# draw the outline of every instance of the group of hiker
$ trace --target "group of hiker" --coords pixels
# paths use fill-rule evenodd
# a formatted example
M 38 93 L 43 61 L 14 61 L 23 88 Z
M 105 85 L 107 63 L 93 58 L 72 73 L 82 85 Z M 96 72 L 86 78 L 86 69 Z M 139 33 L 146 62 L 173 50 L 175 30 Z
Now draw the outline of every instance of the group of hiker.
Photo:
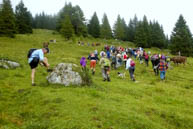
M 131 58 L 135 58 L 135 60 L 139 60 L 139 63 L 142 64 L 145 62 L 145 64 L 148 68 L 149 64 L 149 60 L 151 59 L 153 69 L 156 75 L 158 75 L 160 70 L 160 76 L 161 80 L 164 80 L 165 78 L 165 74 L 167 69 L 170 64 L 170 58 L 169 56 L 165 56 L 162 54 L 155 54 L 151 56 L 151 52 L 150 51 L 146 52 L 143 48 L 139 47 L 140 48 L 124 48 L 120 46 L 118 47 L 105 45 L 99 55 L 97 50 L 96 50 L 90 53 L 87 59 L 90 60 L 90 68 L 92 72 L 93 76 L 95 73 L 95 68 L 98 61 L 100 66 L 101 64 L 101 71 L 103 78 L 104 81 L 110 81 L 110 77 L 109 72 L 110 74 L 110 68 L 112 69 L 116 69 L 121 66 L 124 65 L 125 69 L 129 71 L 130 77 L 132 81 L 135 81 L 134 70 L 135 72 L 135 61 Z M 86 58 L 84 57 L 82 57 L 80 61 L 82 68 L 86 68 Z M 100 55 L 100 59 L 99 61 L 99 57 Z
M 101 67 L 101 72 L 103 77 L 103 81 L 110 81 L 110 68 L 112 69 L 116 69 L 121 66 L 124 65 L 125 69 L 129 71 L 130 77 L 132 81 L 135 81 L 134 70 L 135 72 L 135 62 L 132 58 L 138 59 L 141 65 L 142 64 L 144 59 L 147 68 L 149 64 L 148 64 L 150 57 L 151 52 L 150 51 L 146 52 L 141 47 L 132 49 L 133 48 L 124 48 L 120 46 L 118 47 L 105 45 L 101 52 L 99 53 L 98 54 L 98 50 L 92 51 L 94 52 L 89 53 L 88 57 L 82 57 L 80 61 L 81 66 L 83 70 L 86 69 L 87 59 L 90 60 L 90 68 L 92 72 L 93 76 L 95 73 L 95 69 L 98 62 Z M 47 59 L 44 55 L 48 53 L 49 53 L 49 48 L 44 46 L 42 49 L 30 49 L 28 53 L 28 62 L 30 66 L 32 71 L 31 74 L 32 86 L 35 86 L 35 82 L 34 80 L 35 76 L 35 72 L 38 65 L 39 64 L 46 67 L 48 72 L 49 72 L 53 71 L 48 67 L 50 66 Z M 164 80 L 166 71 L 168 69 L 169 63 L 169 58 L 170 57 L 159 54 L 155 54 L 151 56 L 151 60 L 154 71 L 158 76 L 160 70 L 160 76 L 161 80 Z M 100 60 L 99 58 L 100 55 Z

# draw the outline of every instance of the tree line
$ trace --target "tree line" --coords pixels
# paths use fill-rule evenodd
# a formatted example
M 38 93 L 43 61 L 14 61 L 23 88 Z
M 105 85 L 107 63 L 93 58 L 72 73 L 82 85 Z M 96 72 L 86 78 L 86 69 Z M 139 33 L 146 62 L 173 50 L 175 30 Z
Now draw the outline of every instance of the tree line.
M 39 14 L 36 14 L 34 18 L 28 9 L 27 9 L 22 1 L 17 5 L 14 12 L 12 8 L 10 0 L 3 0 L 3 2 L 0 6 L 0 36 L 4 36 L 13 37 L 17 34 L 33 33 L 33 29 L 49 29 L 58 31 L 59 33 L 67 39 L 77 36 L 100 38 L 107 39 L 114 39 L 133 42 L 138 47 L 150 48 L 151 47 L 165 48 L 169 48 L 173 54 L 175 54 L 180 51 L 182 55 L 189 56 L 193 56 L 193 41 L 192 34 L 189 28 L 186 24 L 184 17 L 180 15 L 171 34 L 170 38 L 164 34 L 163 26 L 157 21 L 149 21 L 145 15 L 142 20 L 138 20 L 136 15 L 129 20 L 128 25 L 125 20 L 119 14 L 112 28 L 109 23 L 107 15 L 104 13 L 102 20 L 102 23 L 100 23 L 96 12 L 95 11 L 93 15 L 90 20 L 87 21 L 82 10 L 78 5 L 74 6 L 70 3 L 65 3 L 64 7 L 59 11 L 57 15 L 48 15 L 43 12 Z

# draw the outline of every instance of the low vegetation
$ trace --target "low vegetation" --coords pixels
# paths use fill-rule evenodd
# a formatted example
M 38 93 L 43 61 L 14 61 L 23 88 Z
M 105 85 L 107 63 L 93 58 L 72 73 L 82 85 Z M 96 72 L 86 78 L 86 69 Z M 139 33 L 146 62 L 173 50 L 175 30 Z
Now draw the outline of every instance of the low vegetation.
M 19 62 L 23 67 L 12 70 L 0 69 L 0 129 L 99 129 L 185 129 L 193 129 L 193 87 L 192 70 L 193 58 L 188 58 L 188 64 L 176 66 L 172 63 L 172 68 L 167 71 L 166 75 L 166 79 L 163 83 L 159 77 L 154 75 L 151 65 L 145 68 L 145 64 L 140 64 L 136 59 L 136 72 L 135 70 L 136 83 L 132 82 L 129 77 L 129 73 L 123 67 L 116 70 L 112 70 L 110 74 L 111 78 L 111 82 L 103 82 L 99 65 L 97 63 L 96 73 L 92 78 L 93 82 L 91 86 L 78 87 L 72 86 L 66 87 L 59 85 L 48 84 L 46 77 L 48 74 L 45 69 L 39 66 L 36 75 L 36 87 L 32 87 L 30 77 L 31 70 L 27 62 L 27 51 L 31 48 L 41 48 L 43 42 L 56 39 L 56 43 L 50 43 L 50 54 L 47 54 L 51 68 L 62 62 L 69 62 L 79 65 L 80 58 L 83 56 L 87 57 L 90 52 L 96 49 L 100 51 L 106 43 L 110 45 L 134 47 L 132 43 L 126 42 L 122 42 L 111 40 L 89 39 L 77 38 L 73 41 L 67 41 L 58 34 L 53 34 L 53 31 L 43 30 L 34 30 L 34 34 L 22 35 L 18 35 L 14 38 L 0 37 L 0 58 L 8 58 Z M 85 45 L 80 47 L 77 43 L 80 40 L 85 43 L 100 42 L 101 46 L 94 47 Z M 163 53 L 168 54 L 168 50 L 162 50 L 155 48 L 145 49 L 154 53 Z M 126 72 L 126 79 L 118 78 L 117 72 Z M 86 65 L 89 69 L 89 60 Z

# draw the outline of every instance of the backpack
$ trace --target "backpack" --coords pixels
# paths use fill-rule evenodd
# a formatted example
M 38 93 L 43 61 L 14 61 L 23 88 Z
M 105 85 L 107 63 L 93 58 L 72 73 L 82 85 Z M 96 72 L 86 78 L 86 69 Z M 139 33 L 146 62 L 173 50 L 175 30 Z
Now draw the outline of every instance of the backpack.
M 109 60 L 108 59 L 104 59 L 104 66 L 110 66 L 111 65 Z
M 130 64 L 133 68 L 135 66 L 135 62 L 132 60 L 131 60 Z
M 148 58 L 149 60 L 149 57 L 147 53 L 145 56 L 146 61 Z
M 30 58 L 32 54 L 35 50 L 38 50 L 34 48 L 32 48 L 28 51 L 27 58 Z

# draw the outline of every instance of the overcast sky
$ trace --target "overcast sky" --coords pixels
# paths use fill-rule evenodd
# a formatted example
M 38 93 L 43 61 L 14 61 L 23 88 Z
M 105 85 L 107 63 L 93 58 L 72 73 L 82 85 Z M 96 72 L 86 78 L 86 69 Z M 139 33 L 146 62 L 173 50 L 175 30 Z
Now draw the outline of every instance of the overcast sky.
M 145 14 L 149 20 L 156 20 L 163 26 L 165 34 L 166 34 L 170 35 L 180 14 L 182 14 L 184 17 L 192 33 L 193 31 L 193 13 L 192 15 L 193 7 L 193 0 L 23 0 L 24 4 L 33 15 L 33 16 L 37 13 L 39 13 L 43 11 L 48 14 L 56 14 L 65 4 L 65 2 L 71 2 L 73 6 L 78 5 L 80 6 L 83 11 L 86 18 L 86 19 L 90 19 L 94 12 L 96 11 L 101 24 L 101 20 L 104 13 L 106 13 L 108 17 L 110 23 L 112 28 L 117 18 L 118 13 L 119 14 L 124 18 L 128 25 L 129 20 L 134 17 L 135 13 L 137 15 L 138 19 L 142 19 Z M 13 8 L 18 4 L 20 0 L 11 0 Z M 0 0 L 1 3 L 3 1 L 1 0 Z

